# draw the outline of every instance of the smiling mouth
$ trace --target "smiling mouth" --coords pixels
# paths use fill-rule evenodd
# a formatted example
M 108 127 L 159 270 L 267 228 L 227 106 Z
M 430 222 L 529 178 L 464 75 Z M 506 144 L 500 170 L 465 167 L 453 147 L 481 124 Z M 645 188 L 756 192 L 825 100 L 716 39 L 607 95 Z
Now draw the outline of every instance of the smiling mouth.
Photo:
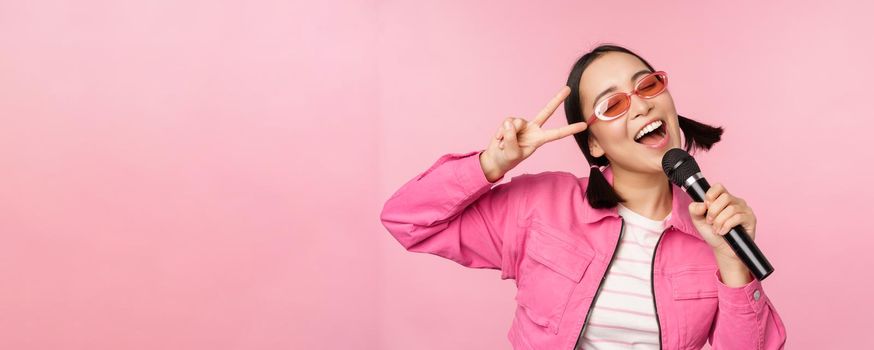
M 666 133 L 666 123 L 663 121 L 659 127 L 649 132 L 640 138 L 633 141 L 641 144 L 650 146 L 655 145 L 662 141 L 665 137 Z

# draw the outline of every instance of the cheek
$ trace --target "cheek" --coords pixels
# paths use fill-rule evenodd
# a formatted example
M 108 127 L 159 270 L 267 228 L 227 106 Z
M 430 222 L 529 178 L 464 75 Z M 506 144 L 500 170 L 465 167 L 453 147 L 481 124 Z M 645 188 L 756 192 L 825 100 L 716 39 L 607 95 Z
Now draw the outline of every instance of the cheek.
M 614 121 L 613 123 L 599 125 L 597 131 L 592 131 L 597 133 L 599 142 L 604 151 L 615 156 L 620 156 L 620 154 L 626 154 L 628 148 L 634 146 L 629 143 L 634 141 L 630 140 L 627 135 L 626 125 L 622 122 L 618 121 Z
M 627 125 L 623 123 L 619 122 L 615 122 L 606 125 L 601 134 L 605 140 L 612 144 L 620 144 L 623 142 L 628 141 L 627 129 Z
M 665 91 L 665 92 L 661 94 L 662 95 L 656 97 L 657 101 L 658 105 L 659 104 L 668 111 L 673 113 L 675 108 L 674 104 L 673 99 L 669 91 Z

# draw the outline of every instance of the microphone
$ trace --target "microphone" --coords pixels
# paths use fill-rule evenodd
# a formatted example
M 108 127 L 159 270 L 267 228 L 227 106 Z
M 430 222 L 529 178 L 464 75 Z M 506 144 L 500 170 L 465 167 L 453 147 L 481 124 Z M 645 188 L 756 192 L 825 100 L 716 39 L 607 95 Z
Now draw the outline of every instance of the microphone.
M 696 202 L 703 202 L 710 185 L 703 176 L 695 159 L 684 150 L 677 148 L 672 148 L 664 155 L 662 161 L 663 170 L 672 183 L 680 187 Z M 736 225 L 723 236 L 734 252 L 758 280 L 763 280 L 772 273 L 774 269 L 754 242 L 745 231 L 741 225 Z

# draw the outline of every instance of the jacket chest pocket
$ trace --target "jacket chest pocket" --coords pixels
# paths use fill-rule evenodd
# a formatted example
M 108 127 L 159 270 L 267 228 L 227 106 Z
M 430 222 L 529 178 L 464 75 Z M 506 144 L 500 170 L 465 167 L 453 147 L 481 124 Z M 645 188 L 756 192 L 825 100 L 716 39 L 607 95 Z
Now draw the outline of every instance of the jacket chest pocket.
M 716 315 L 718 303 L 716 279 L 717 265 L 705 265 L 684 267 L 669 276 L 673 287 L 673 298 L 679 313 L 680 323 L 682 327 L 680 331 L 682 344 L 694 348 L 699 348 L 705 344 Z
M 580 246 L 575 246 L 556 236 L 555 231 L 532 227 L 529 231 L 529 235 L 524 250 L 525 254 L 519 266 L 516 300 L 530 320 L 556 334 L 572 293 L 579 284 L 592 259 L 593 255 Z

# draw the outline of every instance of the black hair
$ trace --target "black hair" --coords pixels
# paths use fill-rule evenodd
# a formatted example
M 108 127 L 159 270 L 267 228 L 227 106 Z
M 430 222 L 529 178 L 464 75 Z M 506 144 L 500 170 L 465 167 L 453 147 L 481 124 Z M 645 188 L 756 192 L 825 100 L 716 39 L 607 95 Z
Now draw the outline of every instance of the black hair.
M 617 45 L 603 44 L 580 57 L 573 66 L 568 76 L 567 85 L 572 90 L 564 103 L 565 113 L 569 124 L 585 121 L 582 107 L 579 87 L 583 72 L 592 62 L 607 52 L 620 52 L 632 55 L 641 60 L 651 71 L 656 71 L 646 60 L 628 49 Z M 678 124 L 684 135 L 685 141 L 685 150 L 688 152 L 694 149 L 708 150 L 722 138 L 723 128 L 707 125 L 682 116 L 678 114 Z M 586 195 L 590 205 L 594 208 L 613 208 L 620 202 L 626 202 L 615 191 L 598 168 L 591 166 Z M 573 135 L 589 164 L 597 166 L 607 166 L 609 162 L 606 156 L 593 157 L 588 146 L 590 133 L 588 129 Z

